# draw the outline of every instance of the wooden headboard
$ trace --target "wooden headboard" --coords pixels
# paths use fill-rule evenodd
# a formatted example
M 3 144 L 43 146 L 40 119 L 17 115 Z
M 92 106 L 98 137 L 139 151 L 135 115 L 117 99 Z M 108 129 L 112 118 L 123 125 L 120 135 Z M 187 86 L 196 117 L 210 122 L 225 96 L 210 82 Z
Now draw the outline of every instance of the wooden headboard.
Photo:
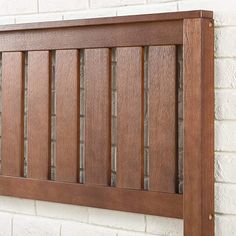
M 214 203 L 213 152 L 214 122 L 213 27 L 212 12 L 204 11 L 186 12 L 105 18 L 18 25 L 0 26 L 1 82 L 1 161 L 0 194 L 3 195 L 126 211 L 184 219 L 184 236 L 214 236 Z M 182 111 L 183 122 L 182 137 L 179 125 L 179 115 Z M 183 190 L 179 189 L 180 172 L 184 172 L 183 183 Z M 182 152 L 184 157 L 180 160 L 179 149 L 180 139 L 183 139 Z M 180 97 L 180 86 L 184 95 Z M 177 105 L 182 101 L 182 109 Z

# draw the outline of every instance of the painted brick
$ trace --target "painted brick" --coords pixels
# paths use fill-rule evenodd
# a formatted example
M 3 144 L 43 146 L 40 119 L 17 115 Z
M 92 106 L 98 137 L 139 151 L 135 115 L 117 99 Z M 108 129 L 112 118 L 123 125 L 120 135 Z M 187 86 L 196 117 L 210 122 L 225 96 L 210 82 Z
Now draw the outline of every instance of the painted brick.
M 236 60 L 232 58 L 218 58 L 216 59 L 215 60 L 215 87 L 218 88 L 236 88 Z
M 77 235 L 85 236 L 89 236 L 93 235 L 100 236 L 117 236 L 116 231 L 116 230 L 111 229 L 103 227 L 93 226 L 94 225 L 85 224 L 70 222 L 63 222 L 62 224 L 61 231 L 61 235 L 59 236 L 79 236 Z
M 167 218 L 163 217 L 153 216 L 146 216 L 147 225 L 146 230 L 146 232 L 154 234 L 166 235 L 177 236 L 182 236 L 183 234 L 183 220 Z
M 4 17 L 0 17 L 0 25 L 14 24 L 15 22 L 15 18 L 13 16 L 9 17 L 10 16 L 6 16 Z
M 100 1 L 96 0 L 90 0 L 90 6 L 93 8 L 113 7 L 129 5 L 133 5 L 142 4 L 146 3 L 146 0 L 111 0 L 113 1 L 109 0 L 104 0 Z
M 220 152 L 215 154 L 215 180 L 219 182 L 225 182 L 232 183 L 236 183 L 236 154 L 234 153 L 220 153 Z
M 149 0 L 148 3 L 157 3 L 155 4 L 159 3 L 168 2 L 173 2 L 177 0 Z
M 230 214 L 236 214 L 236 185 L 234 184 L 216 183 L 215 186 L 215 210 L 217 213 Z
M 216 215 L 215 222 L 215 235 L 218 236 L 236 236 L 236 216 L 218 215 Z
M 236 12 L 234 11 L 227 11 L 227 13 L 223 11 L 217 11 L 219 12 L 214 12 L 215 27 L 216 26 L 236 26 Z
M 215 56 L 218 57 L 235 57 L 236 55 L 236 49 L 235 45 L 236 39 L 236 27 L 221 27 L 215 29 Z
M 64 20 L 79 19 L 92 18 L 105 17 L 109 17 L 116 16 L 116 9 L 112 8 L 106 8 L 106 9 L 88 10 L 84 11 L 70 12 L 64 14 Z
M 16 213 L 29 214 L 34 215 L 35 213 L 35 207 L 34 200 L 30 200 L 17 198 L 12 197 L 0 196 L 0 210 L 3 211 L 7 211 Z
M 0 213 L 0 236 L 11 236 L 12 226 L 12 215 L 11 215 L 7 213 Z
M 0 0 L 0 15 L 12 15 L 21 14 L 36 13 L 37 11 L 37 0 Z
M 72 220 L 83 222 L 88 222 L 88 207 L 70 205 L 68 204 L 61 204 L 43 201 L 36 201 L 36 209 L 37 215 L 47 217 Z
M 146 14 L 157 13 L 166 12 L 170 12 L 177 11 L 177 3 L 175 2 L 170 2 L 172 3 L 153 4 L 147 5 L 144 7 L 140 5 L 141 6 L 133 6 L 121 7 L 117 9 L 117 15 L 129 15 Z
M 143 233 L 136 232 L 124 231 L 118 231 L 117 236 L 153 236 L 153 234 Z M 166 236 L 162 234 L 163 235 L 158 235 L 161 236 Z
M 25 23 L 40 22 L 57 21 L 62 20 L 62 14 L 54 14 L 50 13 L 52 14 L 41 14 L 27 15 L 17 16 L 15 17 L 16 23 Z
M 219 0 L 190 0 L 186 1 L 183 0 L 178 2 L 179 11 L 193 10 L 197 10 L 201 9 L 215 11 L 213 12 L 220 11 L 228 11 L 235 8 L 233 7 L 236 7 L 236 2 L 233 0 L 227 0 L 227 4 L 226 5 L 225 1 Z
M 97 225 L 109 226 L 110 227 L 119 228 L 128 230 L 143 231 L 145 230 L 145 220 L 144 215 L 140 214 L 131 213 L 118 211 L 109 210 L 94 208 L 89 208 L 89 223 L 91 223 Z
M 218 151 L 236 151 L 236 121 L 216 121 L 215 124 L 215 150 Z
M 226 89 L 228 90 L 217 90 L 215 93 L 215 115 L 216 119 L 220 120 L 229 119 L 236 119 L 236 90 L 230 90 Z
M 39 2 L 39 12 L 47 12 L 66 11 L 73 11 L 77 10 L 84 9 L 88 8 L 88 0 L 69 0 L 71 1 L 65 0 L 38 0 Z
M 60 236 L 60 229 L 61 223 L 57 221 L 50 219 L 37 217 L 20 215 L 15 215 L 13 218 L 13 236 Z

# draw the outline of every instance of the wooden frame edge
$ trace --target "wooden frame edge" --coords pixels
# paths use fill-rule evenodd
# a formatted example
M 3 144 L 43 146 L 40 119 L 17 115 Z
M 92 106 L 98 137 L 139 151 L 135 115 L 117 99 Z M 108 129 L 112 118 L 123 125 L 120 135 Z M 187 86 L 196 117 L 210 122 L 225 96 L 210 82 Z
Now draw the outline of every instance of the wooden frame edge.
M 199 236 L 214 236 L 214 32 L 213 21 L 210 19 L 184 19 L 183 37 L 184 79 L 184 171 L 184 235 Z
M 39 29 L 20 31 L 12 31 L 1 32 L 0 39 L 0 52 L 13 51 L 58 50 L 66 49 L 99 48 L 106 48 L 119 47 L 134 46 L 157 45 L 169 45 L 182 44 L 183 40 L 183 24 L 181 20 L 174 20 L 172 21 L 159 21 L 135 22 L 137 23 L 128 22 L 125 24 L 114 24 L 78 27 L 68 27 L 45 29 Z
M 67 27 L 90 26 L 117 24 L 133 23 L 142 22 L 166 21 L 180 20 L 194 18 L 207 18 L 211 19 L 213 16 L 213 12 L 204 10 L 195 10 L 191 11 L 184 11 L 176 12 L 160 13 L 152 14 L 134 15 L 122 16 L 106 17 L 98 18 L 84 19 L 72 20 L 58 21 L 44 22 L 30 23 L 18 24 L 6 25 L 0 26 L 0 32 L 5 31 L 17 31 L 26 30 L 41 29 L 62 28 Z
M 38 180 L 14 177 L 0 176 L 0 195 L 17 197 L 31 199 L 56 202 L 102 208 L 123 211 L 128 211 L 138 213 L 163 216 L 168 217 L 179 218 L 183 218 L 183 196 L 180 194 L 173 194 L 129 189 L 108 187 L 93 185 L 88 185 L 76 183 L 71 183 L 43 180 Z

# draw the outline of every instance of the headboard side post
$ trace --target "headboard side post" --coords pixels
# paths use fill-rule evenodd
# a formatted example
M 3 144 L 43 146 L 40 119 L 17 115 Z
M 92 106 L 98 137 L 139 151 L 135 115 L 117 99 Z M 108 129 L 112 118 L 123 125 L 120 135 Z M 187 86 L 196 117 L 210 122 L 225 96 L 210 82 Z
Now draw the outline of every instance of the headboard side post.
M 214 236 L 214 33 L 213 24 L 211 19 L 197 19 L 188 19 L 184 20 L 183 33 L 183 49 L 184 97 L 184 204 L 184 235 L 189 236 Z

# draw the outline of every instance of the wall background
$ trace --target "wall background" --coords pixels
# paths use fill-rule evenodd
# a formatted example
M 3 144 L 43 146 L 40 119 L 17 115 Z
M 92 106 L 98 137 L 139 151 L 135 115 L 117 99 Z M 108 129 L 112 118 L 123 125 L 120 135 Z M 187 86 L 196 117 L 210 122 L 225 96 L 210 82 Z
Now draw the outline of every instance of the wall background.
M 215 227 L 217 236 L 236 236 L 236 0 L 125 0 L 4 0 L 0 0 L 0 24 L 8 24 L 32 22 L 86 18 L 123 15 L 141 14 L 174 11 L 201 9 L 214 10 L 215 26 L 215 208 Z M 153 235 L 166 236 L 183 236 L 183 224 L 182 220 L 164 218 L 160 217 L 114 211 L 37 201 L 0 196 L 0 236 L 94 236 L 149 236 Z

